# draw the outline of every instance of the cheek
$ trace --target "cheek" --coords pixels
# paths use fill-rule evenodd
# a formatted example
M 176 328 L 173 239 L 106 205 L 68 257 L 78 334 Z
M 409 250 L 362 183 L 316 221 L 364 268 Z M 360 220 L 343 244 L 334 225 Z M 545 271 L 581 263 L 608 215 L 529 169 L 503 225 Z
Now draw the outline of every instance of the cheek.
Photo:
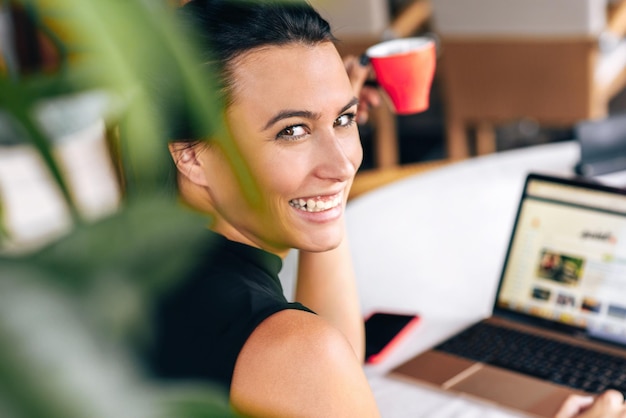
M 242 178 L 244 179 L 251 174 L 248 170 L 234 164 L 223 149 L 216 145 L 214 145 L 202 151 L 203 165 L 204 174 L 208 184 L 209 196 L 216 207 L 230 207 L 238 205 L 241 206 L 245 199 L 245 194 L 242 189 Z
M 232 166 L 225 161 L 217 160 L 206 169 L 205 170 L 205 174 L 209 182 L 210 195 L 217 205 L 228 204 L 238 198 L 236 192 L 240 189 L 240 185 Z
M 260 167 L 255 167 L 255 170 L 258 174 L 257 178 L 260 186 L 264 192 L 265 196 L 269 198 L 278 195 L 282 197 L 293 197 L 306 178 L 309 172 L 305 160 L 299 159 L 297 155 L 290 155 L 283 158 L 275 158 L 269 159 Z M 280 156 L 280 153 L 275 154 Z

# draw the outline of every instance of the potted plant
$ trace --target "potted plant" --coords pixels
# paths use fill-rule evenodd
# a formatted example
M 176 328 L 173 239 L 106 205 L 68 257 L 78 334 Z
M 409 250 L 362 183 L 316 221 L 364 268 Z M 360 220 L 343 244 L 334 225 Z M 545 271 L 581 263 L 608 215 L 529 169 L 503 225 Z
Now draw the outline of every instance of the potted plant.
M 213 94 L 211 75 L 201 73 L 195 59 L 194 50 L 173 18 L 171 3 L 149 0 L 97 1 L 73 0 L 3 0 L 0 5 L 5 33 L 14 34 L 10 49 L 4 44 L 0 70 L 0 154 L 8 149 L 6 138 L 34 151 L 62 198 L 68 221 L 63 231 L 39 246 L 18 253 L 6 251 L 12 241 L 10 225 L 4 224 L 0 260 L 0 417 L 155 417 L 232 416 L 225 396 L 210 386 L 167 386 L 146 376 L 133 350 L 149 333 L 147 316 L 156 297 L 174 283 L 198 255 L 195 251 L 207 219 L 181 206 L 174 192 L 165 192 L 164 184 L 172 181 L 171 164 L 166 145 L 171 112 L 187 111 L 197 131 L 208 134 L 222 129 L 220 103 Z M 58 132 L 42 110 L 42 102 L 55 108 L 69 100 L 70 105 L 60 119 L 86 125 L 102 121 L 122 193 L 114 209 L 93 219 L 82 210 L 64 167 L 57 158 Z M 75 98 L 99 101 L 96 121 L 93 112 L 85 117 L 84 102 Z M 7 220 L 8 202 L 0 184 L 0 219 Z M 169 83 L 156 91 L 153 82 L 167 79 Z M 180 98 L 163 106 L 163 96 Z M 236 150 L 231 150 L 233 161 L 237 161 Z

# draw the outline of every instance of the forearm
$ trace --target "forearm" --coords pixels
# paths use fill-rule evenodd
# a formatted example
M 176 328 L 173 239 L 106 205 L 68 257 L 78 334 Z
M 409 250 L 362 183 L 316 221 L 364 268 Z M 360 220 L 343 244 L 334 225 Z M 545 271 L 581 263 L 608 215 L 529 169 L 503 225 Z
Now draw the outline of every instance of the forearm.
M 319 253 L 313 253 L 301 251 L 299 257 L 298 280 L 296 290 L 296 299 L 328 321 L 343 333 L 349 341 L 358 357 L 362 361 L 364 357 L 364 331 L 355 278 L 349 246 L 346 237 L 343 241 L 335 250 Z

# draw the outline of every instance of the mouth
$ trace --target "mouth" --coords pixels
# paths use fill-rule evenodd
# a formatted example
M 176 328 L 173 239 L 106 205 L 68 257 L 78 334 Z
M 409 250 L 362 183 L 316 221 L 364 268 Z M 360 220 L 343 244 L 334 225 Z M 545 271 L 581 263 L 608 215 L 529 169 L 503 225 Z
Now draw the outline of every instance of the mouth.
M 334 208 L 342 204 L 343 199 L 342 192 L 332 196 L 321 196 L 302 198 L 293 199 L 289 201 L 289 205 L 299 210 L 306 212 L 323 212 Z

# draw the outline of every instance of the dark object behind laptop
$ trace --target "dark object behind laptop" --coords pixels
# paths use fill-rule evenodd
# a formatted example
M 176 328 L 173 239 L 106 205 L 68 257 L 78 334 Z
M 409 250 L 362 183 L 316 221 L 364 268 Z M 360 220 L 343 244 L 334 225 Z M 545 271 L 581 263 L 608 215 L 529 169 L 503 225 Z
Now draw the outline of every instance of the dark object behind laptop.
M 588 177 L 610 173 L 626 169 L 626 114 L 621 114 L 617 115 L 613 115 L 601 120 L 590 120 L 581 122 L 575 126 L 575 132 L 576 138 L 580 145 L 580 160 L 575 169 L 577 174 Z

